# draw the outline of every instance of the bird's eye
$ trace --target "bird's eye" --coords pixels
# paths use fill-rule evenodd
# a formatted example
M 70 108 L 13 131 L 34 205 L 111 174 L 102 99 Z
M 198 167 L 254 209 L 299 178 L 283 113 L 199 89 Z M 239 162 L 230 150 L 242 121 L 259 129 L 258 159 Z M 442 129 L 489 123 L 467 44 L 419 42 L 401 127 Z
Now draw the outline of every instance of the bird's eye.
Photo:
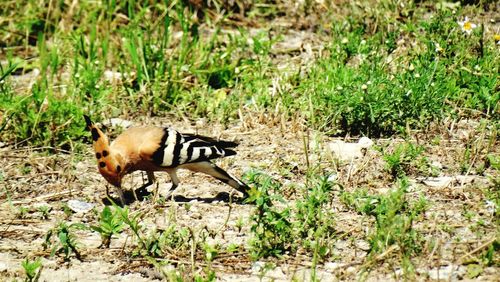
M 121 171 L 121 167 L 119 164 L 116 168 L 117 173 L 120 173 Z

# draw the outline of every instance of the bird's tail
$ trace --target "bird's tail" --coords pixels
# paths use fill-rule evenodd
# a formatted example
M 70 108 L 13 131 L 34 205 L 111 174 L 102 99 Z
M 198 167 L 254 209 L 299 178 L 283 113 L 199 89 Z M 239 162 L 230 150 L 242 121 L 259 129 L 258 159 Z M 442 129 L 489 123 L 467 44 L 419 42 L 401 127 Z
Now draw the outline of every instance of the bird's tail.
M 202 161 L 204 162 L 191 163 L 183 165 L 183 167 L 196 172 L 201 172 L 209 175 L 227 184 L 240 192 L 244 194 L 245 197 L 248 197 L 248 190 L 251 188 L 244 183 L 240 180 L 232 176 L 224 170 L 216 165 L 208 161 Z

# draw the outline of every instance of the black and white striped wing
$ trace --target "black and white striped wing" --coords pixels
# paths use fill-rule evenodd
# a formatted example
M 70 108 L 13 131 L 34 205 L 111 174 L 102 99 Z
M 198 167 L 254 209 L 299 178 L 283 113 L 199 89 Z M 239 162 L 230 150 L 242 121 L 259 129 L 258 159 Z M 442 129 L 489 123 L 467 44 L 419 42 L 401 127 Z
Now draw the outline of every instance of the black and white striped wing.
M 229 148 L 237 146 L 235 142 L 220 141 L 207 137 L 189 134 L 182 134 L 171 128 L 165 128 L 164 133 L 159 148 L 153 153 L 153 162 L 158 165 L 164 167 L 173 167 L 184 164 L 205 161 L 216 158 L 234 155 L 237 153 Z

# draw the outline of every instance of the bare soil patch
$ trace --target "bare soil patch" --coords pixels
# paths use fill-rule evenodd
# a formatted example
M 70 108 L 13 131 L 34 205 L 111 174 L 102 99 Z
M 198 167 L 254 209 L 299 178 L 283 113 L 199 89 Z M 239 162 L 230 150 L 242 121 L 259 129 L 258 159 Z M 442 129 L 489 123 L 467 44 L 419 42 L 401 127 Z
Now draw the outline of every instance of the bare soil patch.
M 90 146 L 84 155 L 71 155 L 63 152 L 43 153 L 35 148 L 1 148 L 0 166 L 4 178 L 0 212 L 0 275 L 8 280 L 24 276 L 20 262 L 27 257 L 43 256 L 41 281 L 151 281 L 162 277 L 158 270 L 145 260 L 131 255 L 137 243 L 128 229 L 113 238 L 109 249 L 99 248 L 101 241 L 98 233 L 87 230 L 75 232 L 81 253 L 81 260 L 73 258 L 66 263 L 60 255 L 53 256 L 42 247 L 46 233 L 61 221 L 94 224 L 98 219 L 97 212 L 74 213 L 65 208 L 69 200 L 75 199 L 94 204 L 96 211 L 101 210 L 105 189 L 105 180 L 98 174 Z M 415 223 L 415 228 L 424 234 L 425 242 L 421 256 L 413 258 L 418 279 L 467 279 L 467 265 L 480 255 L 492 240 L 498 239 L 498 218 L 494 217 L 485 194 L 488 189 L 497 189 L 492 182 L 493 170 L 487 169 L 479 176 L 472 168 L 466 176 L 458 172 L 458 159 L 464 151 L 466 143 L 478 141 L 474 128 L 463 122 L 440 133 L 429 135 L 418 133 L 413 134 L 426 149 L 424 154 L 433 161 L 442 164 L 441 175 L 452 178 L 442 186 L 424 184 L 432 178 L 426 175 L 413 174 L 410 196 L 427 198 L 429 205 L 423 220 Z M 311 258 L 299 251 L 295 254 L 286 254 L 281 260 L 271 259 L 252 262 L 245 247 L 250 237 L 250 217 L 254 211 L 253 205 L 237 202 L 237 193 L 227 186 L 201 174 L 193 174 L 187 171 L 180 174 L 181 184 L 172 197 L 161 204 L 156 204 L 150 199 L 132 203 L 129 208 L 133 212 L 142 212 L 141 223 L 153 230 L 166 229 L 171 222 L 194 231 L 206 230 L 207 242 L 228 247 L 231 243 L 242 247 L 234 253 L 221 253 L 211 262 L 218 279 L 225 281 L 256 281 L 262 277 L 271 280 L 309 279 L 311 274 Z M 335 162 L 324 145 L 333 139 L 303 129 L 290 123 L 271 126 L 246 122 L 225 129 L 220 126 L 205 126 L 196 133 L 241 141 L 237 156 L 221 160 L 217 163 L 238 177 L 251 167 L 262 170 L 283 184 L 283 195 L 291 204 L 299 196 L 295 191 L 296 185 L 304 185 L 306 169 L 304 147 L 304 138 L 311 140 L 309 159 L 319 163 L 324 170 L 336 174 L 337 181 L 348 191 L 363 187 L 374 193 L 387 193 L 392 185 L 380 152 L 371 147 L 363 157 L 352 162 Z M 369 246 L 366 237 L 373 222 L 372 218 L 359 214 L 344 205 L 340 200 L 341 191 L 333 191 L 331 207 L 335 213 L 337 239 L 335 245 L 335 259 L 319 263 L 317 268 L 318 278 L 325 281 L 359 279 L 367 266 Z M 394 264 L 397 259 L 390 254 L 393 250 L 389 249 L 369 265 L 368 280 L 399 280 L 402 271 Z M 165 258 L 165 269 L 192 269 L 198 272 L 206 266 L 201 250 L 195 250 L 192 258 L 180 252 Z M 477 278 L 492 281 L 498 279 L 499 267 L 486 267 Z M 160 193 L 164 195 L 170 186 L 168 175 L 158 175 Z M 140 186 L 143 181 L 140 173 L 134 173 L 127 181 L 129 188 Z M 176 121 L 173 127 L 186 132 L 193 132 L 194 125 Z M 377 146 L 393 146 L 402 140 L 395 139 L 374 140 Z M 163 120 L 141 121 L 141 123 L 170 124 Z M 44 216 L 39 206 L 46 206 L 50 208 Z M 274 264 L 275 268 L 265 269 L 265 262 Z

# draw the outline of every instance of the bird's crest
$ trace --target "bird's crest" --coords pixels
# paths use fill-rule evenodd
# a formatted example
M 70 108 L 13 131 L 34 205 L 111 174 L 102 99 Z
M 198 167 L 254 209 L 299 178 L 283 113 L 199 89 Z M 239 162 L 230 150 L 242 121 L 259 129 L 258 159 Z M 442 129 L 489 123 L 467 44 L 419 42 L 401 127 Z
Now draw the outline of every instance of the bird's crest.
M 84 115 L 84 116 L 88 130 L 91 132 L 92 136 L 93 143 L 93 147 L 96 153 L 96 157 L 98 160 L 102 157 L 107 157 L 105 156 L 109 154 L 109 141 L 107 137 L 90 119 L 87 115 Z

